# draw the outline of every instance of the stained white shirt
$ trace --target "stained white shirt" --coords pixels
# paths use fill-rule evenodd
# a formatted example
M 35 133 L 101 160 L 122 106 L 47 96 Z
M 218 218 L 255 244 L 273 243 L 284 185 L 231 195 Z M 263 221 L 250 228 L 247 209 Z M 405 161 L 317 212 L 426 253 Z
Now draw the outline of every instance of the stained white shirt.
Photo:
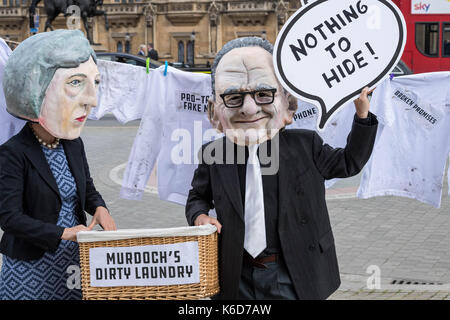
M 378 115 L 378 109 L 384 112 L 378 116 L 379 124 L 375 145 L 371 158 L 364 168 L 360 186 L 357 195 L 361 198 L 368 198 L 376 196 L 392 195 L 413 198 L 438 208 L 440 207 L 445 166 L 450 150 L 450 105 L 449 101 L 450 79 L 450 72 L 434 72 L 400 77 L 384 81 L 374 92 L 371 102 L 371 110 Z
M 210 75 L 196 73 L 184 72 L 168 66 L 167 76 L 164 76 L 164 66 L 153 71 L 153 75 L 150 80 L 150 91 L 137 135 L 134 141 L 125 171 L 121 192 L 121 197 L 136 200 L 141 199 L 151 172 L 156 162 L 159 198 L 185 205 L 193 176 L 194 172 L 198 165 L 198 152 L 204 143 L 211 141 L 220 136 L 212 127 L 207 117 L 207 107 L 211 89 Z
M 3 79 L 4 69 L 7 61 L 12 51 L 11 50 L 4 40 L 0 38 L 0 145 L 8 140 L 22 129 L 26 122 L 26 121 L 18 119 L 8 113 L 6 109 L 6 103 L 3 88 Z
M 349 102 L 334 114 L 332 118 L 327 124 L 323 131 L 318 131 L 317 128 L 317 123 L 319 119 L 319 112 L 317 107 L 310 103 L 298 99 L 298 109 L 294 115 L 293 122 L 285 128 L 290 129 L 307 129 L 316 131 L 325 143 L 335 148 L 345 148 L 347 141 L 347 137 L 351 130 L 354 118 L 355 110 L 354 102 Z M 325 181 L 325 187 L 329 188 L 336 183 L 340 179 L 333 179 Z
M 107 61 L 98 59 L 97 64 L 100 75 L 100 82 L 97 99 L 97 107 L 93 108 L 88 118 L 94 120 L 98 120 L 108 113 L 112 113 L 119 122 L 124 123 L 134 120 L 140 119 L 148 103 L 148 100 L 152 98 L 150 91 L 154 90 L 148 86 L 153 73 L 153 68 L 147 75 L 146 68 L 123 63 Z

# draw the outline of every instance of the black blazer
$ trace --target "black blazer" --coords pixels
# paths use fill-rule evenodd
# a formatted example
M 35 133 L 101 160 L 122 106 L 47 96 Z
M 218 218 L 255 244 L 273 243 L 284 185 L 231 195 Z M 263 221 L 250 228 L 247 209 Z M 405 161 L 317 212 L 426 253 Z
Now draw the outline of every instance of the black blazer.
M 40 258 L 46 251 L 55 252 L 59 245 L 64 228 L 56 225 L 62 203 L 56 181 L 38 142 L 27 123 L 23 129 L 0 147 L 0 226 L 4 232 L 0 245 L 0 252 L 10 257 L 28 261 Z M 106 207 L 102 198 L 95 188 L 89 170 L 83 143 L 80 137 L 74 140 L 60 140 L 65 151 L 69 166 L 76 182 L 78 198 L 77 214 L 81 223 L 86 225 L 85 209 L 91 216 L 99 205 Z
M 282 130 L 279 134 L 279 169 L 278 173 L 279 185 L 278 232 L 281 244 L 282 253 L 299 299 L 325 299 L 340 286 L 339 272 L 333 236 L 325 199 L 324 179 L 349 177 L 357 174 L 369 159 L 374 143 L 377 127 L 376 117 L 370 113 L 371 123 L 367 126 L 354 121 L 353 126 L 348 138 L 346 147 L 334 149 L 323 142 L 317 133 L 307 130 Z M 219 237 L 219 259 L 220 291 L 217 299 L 237 299 L 242 265 L 245 224 L 237 166 L 232 164 L 205 164 L 200 163 L 194 175 L 186 206 L 186 215 L 188 223 L 192 225 L 199 214 L 207 212 L 215 206 L 218 220 L 222 225 L 222 231 Z M 225 143 L 223 138 L 212 143 Z

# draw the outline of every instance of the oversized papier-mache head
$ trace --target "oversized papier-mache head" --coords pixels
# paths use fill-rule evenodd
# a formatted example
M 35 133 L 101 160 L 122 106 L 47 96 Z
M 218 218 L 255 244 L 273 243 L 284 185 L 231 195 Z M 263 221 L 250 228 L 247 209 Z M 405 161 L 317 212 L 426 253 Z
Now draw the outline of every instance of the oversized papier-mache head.
M 209 102 L 209 118 L 212 124 L 218 131 L 222 132 L 231 140 L 240 145 L 258 144 L 272 138 L 279 130 L 292 122 L 293 116 L 297 108 L 297 100 L 282 87 L 275 74 L 272 56 L 273 46 L 267 41 L 257 37 L 246 37 L 236 39 L 229 42 L 218 52 L 212 67 L 212 87 L 213 93 L 212 98 Z
M 80 30 L 56 30 L 35 35 L 21 42 L 8 59 L 4 74 L 3 87 L 7 105 L 7 112 L 19 118 L 40 123 L 50 134 L 61 139 L 74 139 L 78 138 L 91 109 L 97 105 L 97 88 L 100 77 L 96 64 L 96 56 L 88 41 Z

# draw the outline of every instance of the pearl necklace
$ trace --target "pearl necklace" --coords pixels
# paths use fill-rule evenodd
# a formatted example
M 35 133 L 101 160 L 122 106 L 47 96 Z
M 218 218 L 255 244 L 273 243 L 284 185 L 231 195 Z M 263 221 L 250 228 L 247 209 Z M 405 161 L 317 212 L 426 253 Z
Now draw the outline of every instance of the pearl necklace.
M 50 149 L 54 149 L 59 145 L 60 141 L 60 139 L 59 138 L 55 138 L 55 141 L 52 143 L 48 143 L 44 141 L 37 135 L 32 126 L 30 126 L 35 136 L 39 143 L 46 147 Z

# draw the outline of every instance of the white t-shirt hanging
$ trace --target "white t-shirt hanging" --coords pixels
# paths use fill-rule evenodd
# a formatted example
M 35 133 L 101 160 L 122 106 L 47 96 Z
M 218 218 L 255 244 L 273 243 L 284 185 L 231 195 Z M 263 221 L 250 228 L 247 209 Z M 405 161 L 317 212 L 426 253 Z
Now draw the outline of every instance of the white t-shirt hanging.
M 148 100 L 137 135 L 134 142 L 125 171 L 121 192 L 121 198 L 140 200 L 152 170 L 157 160 L 158 193 L 161 199 L 170 201 L 185 205 L 194 172 L 198 165 L 198 152 L 203 144 L 220 136 L 212 127 L 207 117 L 207 108 L 209 96 L 211 92 L 211 83 L 209 75 L 181 71 L 168 66 L 167 76 L 163 76 L 164 66 L 154 70 L 149 86 L 151 99 Z
M 450 164 L 449 164 L 448 173 L 447 171 L 448 185 L 448 195 L 450 195 Z M 450 152 L 449 154 L 449 161 L 450 163 Z
M 15 117 L 9 114 L 6 109 L 6 103 L 3 88 L 3 79 L 4 69 L 8 58 L 12 51 L 11 50 L 4 40 L 0 38 L 0 145 L 8 140 L 22 129 L 26 122 Z
M 371 109 L 376 115 L 378 110 L 383 109 L 385 114 L 379 117 L 380 124 L 377 132 L 376 143 L 371 158 L 364 168 L 360 186 L 357 195 L 361 198 L 368 198 L 376 196 L 392 195 L 413 198 L 438 208 L 440 207 L 444 173 L 447 159 L 450 149 L 450 107 L 449 109 L 450 72 L 437 72 L 398 77 L 380 84 L 375 91 L 371 103 Z
M 333 119 L 327 125 L 322 132 L 317 131 L 325 143 L 335 148 L 342 148 L 346 146 L 347 141 L 347 137 L 351 130 L 355 113 L 355 107 L 353 102 L 350 102 L 333 115 Z M 318 108 L 314 105 L 298 99 L 298 109 L 294 115 L 293 122 L 285 128 L 290 129 L 307 129 L 316 131 L 317 122 L 319 115 Z M 325 187 L 329 188 L 336 183 L 339 179 L 325 180 Z
M 448 159 L 449 163 L 447 175 L 448 183 L 448 195 L 450 195 L 450 151 L 449 154 Z M 449 90 L 446 101 L 446 110 L 450 110 L 450 90 Z M 449 130 L 450 132 L 450 129 Z
M 153 73 L 153 68 L 147 75 L 146 68 L 123 63 L 107 61 L 99 59 L 97 64 L 101 77 L 98 93 L 98 100 L 97 107 L 93 108 L 88 118 L 94 120 L 99 120 L 107 113 L 112 113 L 120 123 L 124 123 L 141 118 L 151 96 L 148 91 L 152 90 L 148 86 Z

